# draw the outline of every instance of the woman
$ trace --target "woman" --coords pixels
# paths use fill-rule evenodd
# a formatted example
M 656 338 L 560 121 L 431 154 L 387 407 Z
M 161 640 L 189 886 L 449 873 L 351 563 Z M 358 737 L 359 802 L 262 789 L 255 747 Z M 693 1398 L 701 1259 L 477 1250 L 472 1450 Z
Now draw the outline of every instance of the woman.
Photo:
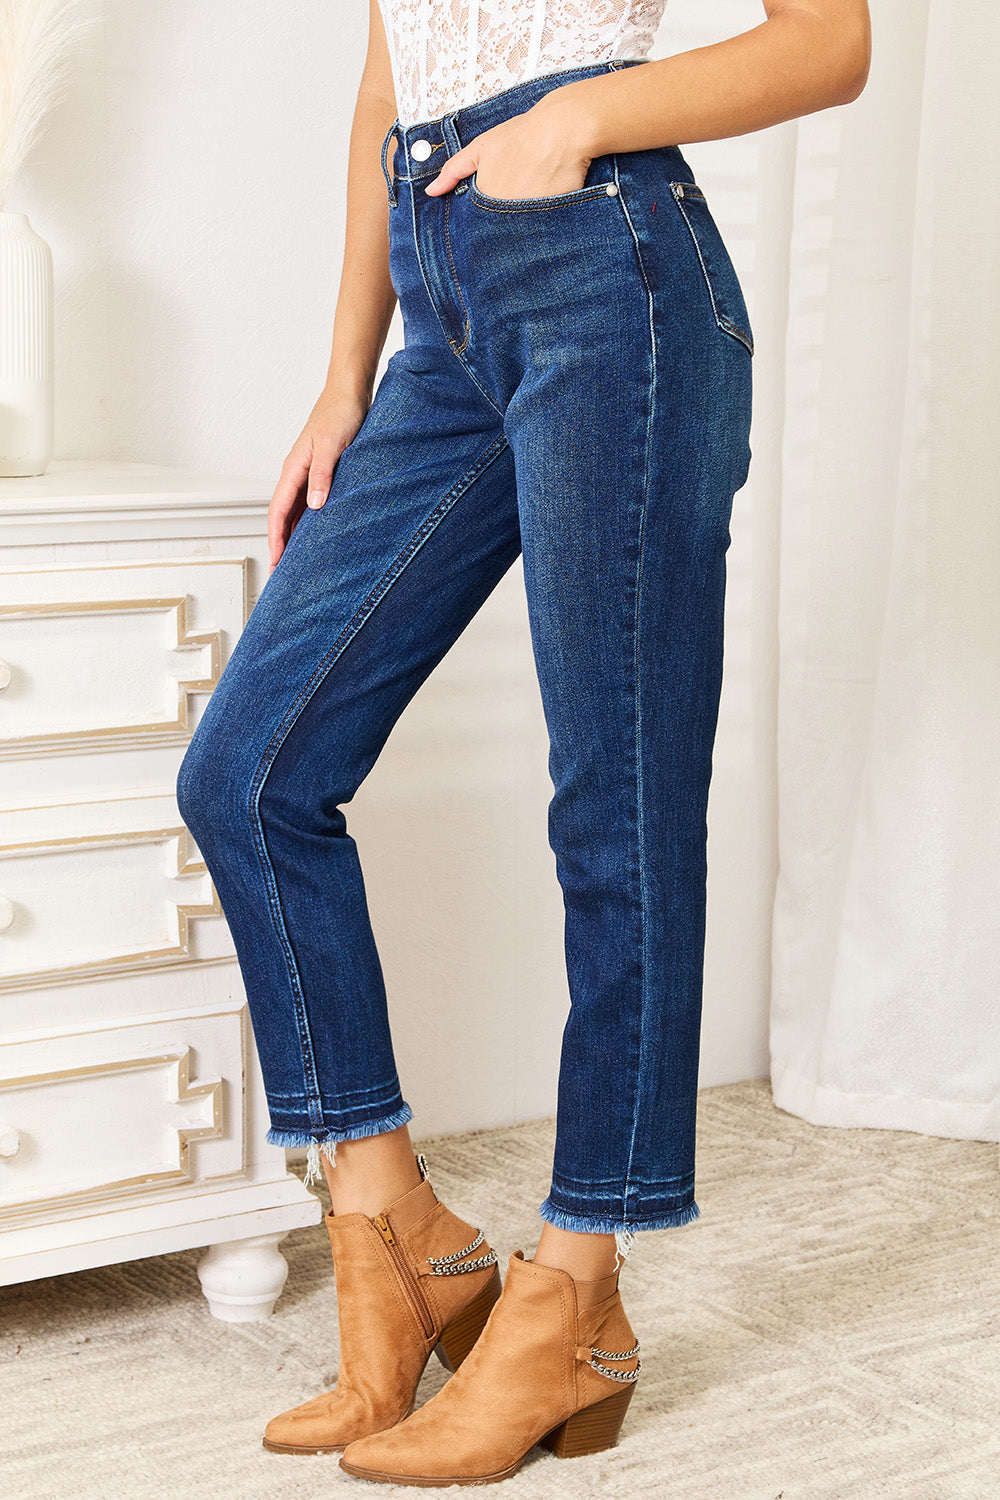
M 707 799 L 721 680 L 725 567 L 732 499 L 748 475 L 753 340 L 739 282 L 703 195 L 676 143 L 740 134 L 857 97 L 868 75 L 869 21 L 865 0 L 764 0 L 765 21 L 735 38 L 657 61 L 646 60 L 664 0 L 381 0 L 371 0 L 369 46 L 351 134 L 346 247 L 327 384 L 286 460 L 269 509 L 272 572 L 184 759 L 177 795 L 213 876 L 238 948 L 268 1099 L 273 1143 L 309 1146 L 309 1179 L 326 1172 L 341 1341 L 338 1385 L 268 1423 L 265 1446 L 287 1453 L 343 1451 L 342 1468 L 363 1478 L 426 1485 L 484 1482 L 513 1474 L 536 1441 L 565 1456 L 614 1445 L 640 1368 L 638 1345 L 622 1304 L 617 1273 L 636 1233 L 694 1219 L 694 1145 L 705 909 Z M 342 815 L 406 704 L 520 554 L 550 748 L 550 837 L 565 902 L 565 952 L 572 1005 L 562 1040 L 554 1169 L 533 1259 L 516 1250 L 503 1278 L 484 1237 L 438 1199 L 410 1141 L 360 867 Z M 422 1368 L 435 1349 L 454 1374 L 431 1400 L 410 1414 Z M 374 376 L 397 296 L 406 335 L 373 396 Z

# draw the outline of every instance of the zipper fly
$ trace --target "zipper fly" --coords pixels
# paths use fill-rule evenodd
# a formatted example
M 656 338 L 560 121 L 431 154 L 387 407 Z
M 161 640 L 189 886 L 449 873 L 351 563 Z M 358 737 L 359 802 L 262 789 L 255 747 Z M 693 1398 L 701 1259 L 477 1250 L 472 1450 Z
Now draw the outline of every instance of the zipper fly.
M 426 1337 L 430 1337 L 434 1331 L 434 1323 L 428 1306 L 416 1277 L 396 1241 L 385 1214 L 380 1214 L 372 1221 L 389 1250 L 398 1274 Z

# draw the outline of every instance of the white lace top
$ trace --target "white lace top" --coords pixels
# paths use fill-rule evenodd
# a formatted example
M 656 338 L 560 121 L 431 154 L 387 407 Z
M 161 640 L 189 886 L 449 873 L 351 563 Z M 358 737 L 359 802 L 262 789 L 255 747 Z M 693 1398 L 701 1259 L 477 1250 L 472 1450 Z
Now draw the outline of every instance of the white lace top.
M 587 64 L 620 58 L 643 59 L 649 53 L 667 0 L 379 0 L 391 55 L 399 123 L 404 127 L 437 117 L 532 77 Z

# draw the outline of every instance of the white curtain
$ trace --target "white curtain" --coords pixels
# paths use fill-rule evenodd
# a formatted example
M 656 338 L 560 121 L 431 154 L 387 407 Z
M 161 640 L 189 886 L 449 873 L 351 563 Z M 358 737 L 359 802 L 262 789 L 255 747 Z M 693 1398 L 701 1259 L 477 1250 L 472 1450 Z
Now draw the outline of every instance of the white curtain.
M 761 427 L 759 457 L 776 490 L 761 501 L 776 547 L 777 699 L 777 878 L 773 913 L 770 1047 L 773 1094 L 778 1106 L 815 1124 L 895 1128 L 965 1139 L 1000 1140 L 1000 8 L 994 0 L 872 0 L 874 65 L 860 99 L 763 134 L 761 198 L 773 208 L 757 239 L 779 238 L 753 276 L 754 309 L 768 309 L 765 339 L 771 340 L 785 290 L 782 421 Z M 762 552 L 754 565 L 770 574 L 773 562 Z M 781 455 L 768 450 L 781 426 Z

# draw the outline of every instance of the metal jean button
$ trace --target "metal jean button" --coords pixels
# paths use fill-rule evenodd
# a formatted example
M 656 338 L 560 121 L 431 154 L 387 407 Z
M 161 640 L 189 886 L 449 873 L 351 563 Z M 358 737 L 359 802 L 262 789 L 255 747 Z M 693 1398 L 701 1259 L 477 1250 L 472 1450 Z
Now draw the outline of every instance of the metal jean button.
M 422 162 L 428 159 L 432 153 L 433 148 L 430 142 L 425 139 L 419 139 L 412 143 L 410 151 L 411 156 L 414 160 Z

